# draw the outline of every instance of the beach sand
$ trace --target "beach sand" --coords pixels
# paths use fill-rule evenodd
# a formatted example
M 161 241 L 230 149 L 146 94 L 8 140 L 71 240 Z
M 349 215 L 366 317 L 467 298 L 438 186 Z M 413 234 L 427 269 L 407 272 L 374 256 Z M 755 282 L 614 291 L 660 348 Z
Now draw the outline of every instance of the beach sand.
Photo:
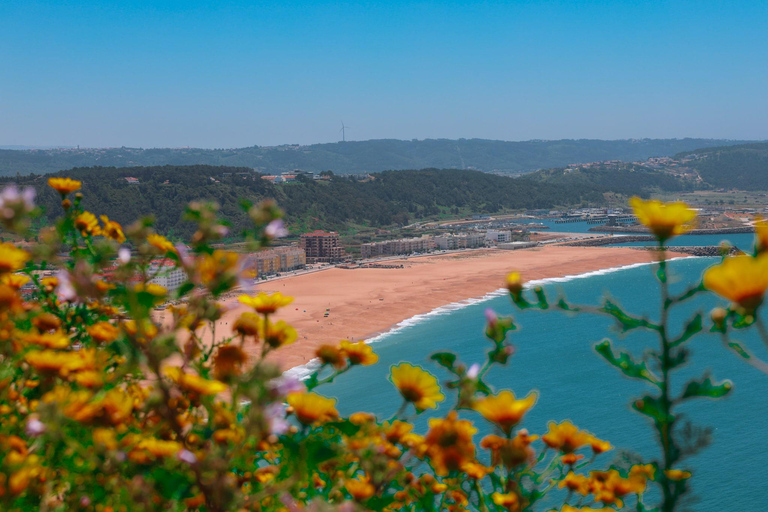
M 255 288 L 257 292 L 278 292 L 295 297 L 295 301 L 275 314 L 274 320 L 285 320 L 298 331 L 298 341 L 275 351 L 268 356 L 285 370 L 313 360 L 316 348 L 323 344 L 336 344 L 342 339 L 362 340 L 388 330 L 402 320 L 463 299 L 479 297 L 503 287 L 506 274 L 514 270 L 520 271 L 525 281 L 585 273 L 590 271 L 650 261 L 654 258 L 652 252 L 620 247 L 579 247 L 549 246 L 522 250 L 476 250 L 447 254 L 385 261 L 387 265 L 401 265 L 405 268 L 387 269 L 333 269 L 262 283 Z M 230 308 L 217 325 L 217 334 L 229 335 L 235 319 L 249 309 L 232 298 L 224 302 Z M 331 310 L 329 316 L 324 317 L 327 307 Z M 685 256 L 670 253 L 668 257 Z

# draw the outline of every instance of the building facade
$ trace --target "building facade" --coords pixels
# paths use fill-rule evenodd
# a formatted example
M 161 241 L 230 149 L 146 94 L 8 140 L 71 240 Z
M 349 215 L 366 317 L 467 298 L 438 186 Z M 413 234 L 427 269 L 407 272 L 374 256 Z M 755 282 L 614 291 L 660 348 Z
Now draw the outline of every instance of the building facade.
M 467 248 L 475 248 L 484 246 L 485 242 L 485 235 L 482 233 L 468 233 L 459 235 L 449 234 L 437 236 L 434 237 L 434 241 L 437 247 L 444 250 L 449 250 Z
M 492 243 L 506 243 L 512 241 L 512 232 L 509 230 L 492 230 L 490 229 L 486 231 L 485 240 Z
M 337 262 L 343 260 L 345 256 L 345 252 L 342 246 L 338 233 L 334 232 L 326 232 L 319 230 L 313 231 L 315 232 L 302 234 L 300 238 L 300 248 L 305 251 L 307 263 L 328 262 L 326 263 Z
M 436 246 L 433 237 L 426 235 L 418 238 L 402 239 L 368 243 L 361 245 L 361 258 L 370 258 L 382 256 L 408 254 L 426 252 L 433 250 Z
M 302 268 L 306 265 L 306 258 L 305 251 L 298 247 L 277 247 L 248 255 L 244 267 L 251 270 L 255 271 L 257 276 L 261 276 L 273 274 L 280 272 L 294 270 Z

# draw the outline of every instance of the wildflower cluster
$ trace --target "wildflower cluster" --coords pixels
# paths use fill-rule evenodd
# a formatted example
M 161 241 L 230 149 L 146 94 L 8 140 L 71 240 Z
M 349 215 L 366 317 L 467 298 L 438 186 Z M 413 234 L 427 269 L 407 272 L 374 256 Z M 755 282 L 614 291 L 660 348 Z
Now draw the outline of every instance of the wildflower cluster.
M 404 362 L 390 368 L 389 378 L 403 403 L 390 419 L 360 411 L 343 418 L 335 400 L 316 391 L 340 375 L 379 361 L 369 344 L 345 340 L 317 348 L 318 368 L 302 383 L 285 375 L 270 361 L 270 353 L 297 341 L 297 332 L 279 316 L 293 298 L 277 293 L 242 293 L 237 300 L 249 309 L 237 317 L 230 335 L 215 331 L 224 312 L 221 297 L 237 288 L 247 272 L 238 254 L 213 245 L 229 230 L 212 203 L 191 204 L 185 216 L 198 227 L 189 244 L 175 243 L 155 231 L 147 218 L 127 227 L 83 208 L 80 181 L 53 177 L 48 184 L 61 194 L 63 215 L 57 226 L 41 231 L 39 244 L 25 250 L 12 243 L 0 244 L 0 501 L 1 510 L 185 511 L 380 510 L 518 511 L 535 510 L 645 509 L 645 492 L 653 481 L 662 485 L 665 511 L 684 490 L 691 473 L 673 466 L 680 457 L 672 437 L 672 406 L 687 397 L 725 395 L 729 387 L 695 380 L 681 397 L 669 397 L 666 376 L 686 339 L 702 328 L 700 319 L 689 324 L 682 339 L 669 339 L 665 321 L 651 325 L 606 304 L 601 310 L 629 327 L 654 328 L 662 337 L 661 375 L 602 344 L 597 350 L 625 374 L 649 382 L 661 394 L 636 400 L 634 408 L 653 419 L 665 443 L 665 458 L 657 463 L 593 468 L 612 444 L 564 420 L 550 423 L 547 431 L 534 435 L 524 428 L 525 418 L 540 398 L 536 391 L 493 390 L 485 380 L 492 368 L 506 365 L 514 351 L 507 337 L 515 327 L 513 320 L 488 311 L 485 334 L 490 343 L 485 362 L 467 366 L 447 351 L 430 358 L 450 376 L 443 384 L 425 368 Z M 273 202 L 244 205 L 255 225 L 247 235 L 252 246 L 261 247 L 285 232 L 280 213 Z M 2 194 L 6 230 L 24 236 L 36 212 L 30 193 L 11 190 Z M 519 274 L 508 279 L 513 301 L 520 307 L 548 307 L 544 291 L 536 289 L 537 302 L 528 304 Z M 736 305 L 723 316 L 743 323 L 760 303 L 753 296 L 728 296 Z M 677 221 L 666 218 L 666 207 L 656 205 L 647 219 L 665 218 L 657 234 L 661 242 L 680 231 Z M 185 281 L 171 292 L 156 282 L 169 269 L 184 271 Z M 418 432 L 413 419 L 440 407 L 424 432 Z M 671 216 L 689 223 L 689 213 L 674 206 Z M 714 289 L 721 276 L 705 280 Z M 732 277 L 728 261 L 720 272 Z M 659 274 L 665 283 L 663 258 Z

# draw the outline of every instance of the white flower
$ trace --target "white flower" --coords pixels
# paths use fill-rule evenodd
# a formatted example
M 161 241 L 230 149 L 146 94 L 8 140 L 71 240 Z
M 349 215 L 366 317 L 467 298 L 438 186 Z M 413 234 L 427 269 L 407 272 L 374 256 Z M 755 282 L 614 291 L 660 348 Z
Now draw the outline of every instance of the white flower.
M 287 236 L 289 234 L 288 230 L 284 227 L 284 223 L 282 219 L 277 219 L 272 221 L 266 226 L 265 231 L 265 235 L 270 238 L 279 238 Z
M 129 263 L 131 259 L 131 253 L 129 249 L 125 247 L 121 247 L 118 251 L 118 259 L 120 263 L 124 265 Z

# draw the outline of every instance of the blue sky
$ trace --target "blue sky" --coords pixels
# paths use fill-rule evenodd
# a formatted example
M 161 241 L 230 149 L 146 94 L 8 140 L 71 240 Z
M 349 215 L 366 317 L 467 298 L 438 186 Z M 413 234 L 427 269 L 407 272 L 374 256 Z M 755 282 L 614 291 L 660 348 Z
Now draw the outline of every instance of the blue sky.
M 486 138 L 510 140 L 581 138 L 699 137 L 768 139 L 768 1 L 613 1 L 403 2 L 113 1 L 6 1 L 0 2 L 0 144 L 161 147 L 229 147 L 337 141 L 341 120 L 348 125 L 347 139 L 400 138 Z

